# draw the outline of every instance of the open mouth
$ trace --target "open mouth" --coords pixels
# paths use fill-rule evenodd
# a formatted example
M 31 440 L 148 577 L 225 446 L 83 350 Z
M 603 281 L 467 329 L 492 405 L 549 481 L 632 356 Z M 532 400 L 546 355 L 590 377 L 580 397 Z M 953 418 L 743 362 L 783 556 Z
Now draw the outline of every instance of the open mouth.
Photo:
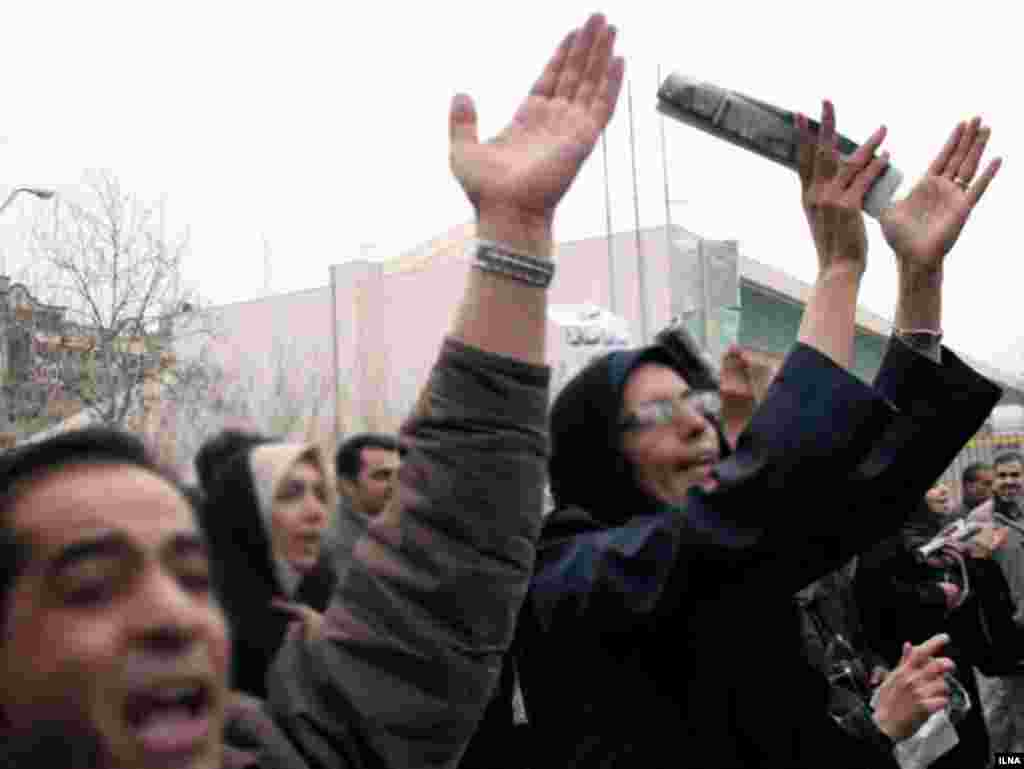
M 716 463 L 718 458 L 716 453 L 711 452 L 707 452 L 698 455 L 680 464 L 678 468 L 680 472 L 692 472 L 709 473 Z
M 700 457 L 695 461 L 683 463 L 677 468 L 679 472 L 687 477 L 692 479 L 693 484 L 702 488 L 706 491 L 710 491 L 717 487 L 718 482 L 713 473 L 716 461 L 713 456 L 709 455 L 705 457 Z
M 204 746 L 210 733 L 210 715 L 212 699 L 206 684 L 194 683 L 185 685 L 163 686 L 129 696 L 126 708 L 127 721 L 147 753 L 165 756 L 193 754 Z

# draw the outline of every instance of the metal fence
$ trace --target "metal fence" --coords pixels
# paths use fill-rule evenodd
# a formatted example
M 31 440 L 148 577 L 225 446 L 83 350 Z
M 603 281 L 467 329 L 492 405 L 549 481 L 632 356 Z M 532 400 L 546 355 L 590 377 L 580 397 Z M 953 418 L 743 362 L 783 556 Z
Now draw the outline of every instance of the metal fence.
M 1024 453 L 1024 433 L 1001 433 L 999 434 L 980 434 L 971 439 L 964 447 L 954 461 L 943 474 L 940 480 L 948 485 L 958 503 L 962 498 L 962 473 L 971 463 L 980 462 L 991 464 L 996 457 L 1006 452 L 1014 451 Z

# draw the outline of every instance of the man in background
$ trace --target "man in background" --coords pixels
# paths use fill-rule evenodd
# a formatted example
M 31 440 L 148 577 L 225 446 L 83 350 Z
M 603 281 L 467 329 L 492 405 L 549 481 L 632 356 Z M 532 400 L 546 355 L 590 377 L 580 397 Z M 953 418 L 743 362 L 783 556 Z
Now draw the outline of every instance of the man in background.
M 974 509 L 991 498 L 993 493 L 994 471 L 992 466 L 983 462 L 977 462 L 970 464 L 962 473 L 962 502 L 957 514 L 957 518 L 964 518 Z
M 367 518 L 375 517 L 384 509 L 391 497 L 401 459 L 401 448 L 398 439 L 392 436 L 376 433 L 360 433 L 346 440 L 338 450 L 336 458 L 338 489 L 351 511 Z

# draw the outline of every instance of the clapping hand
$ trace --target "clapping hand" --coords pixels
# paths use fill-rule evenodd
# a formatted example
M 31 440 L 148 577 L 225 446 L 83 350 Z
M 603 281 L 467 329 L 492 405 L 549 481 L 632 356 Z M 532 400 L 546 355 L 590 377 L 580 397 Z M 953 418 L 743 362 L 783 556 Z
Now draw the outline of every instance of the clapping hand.
M 907 198 L 885 209 L 881 217 L 882 230 L 888 243 L 895 253 L 901 268 L 924 274 L 940 271 L 945 257 L 956 241 L 966 222 L 1001 166 L 1001 158 L 992 160 L 981 175 L 975 178 L 992 129 L 981 125 L 980 117 L 958 125 L 922 179 L 917 183 Z
M 476 110 L 470 97 L 459 94 L 453 100 L 450 117 L 450 166 L 477 213 L 482 235 L 529 247 L 530 238 L 544 239 L 550 232 L 555 210 L 613 114 L 620 93 L 624 69 L 623 58 L 613 56 L 616 28 L 607 25 L 603 16 L 597 14 L 565 38 L 509 124 L 499 135 L 487 142 L 479 142 Z
M 949 704 L 949 688 L 944 676 L 955 668 L 952 660 L 935 656 L 950 640 L 946 634 L 940 634 L 932 637 L 919 646 L 913 647 L 908 643 L 904 644 L 902 656 L 897 667 L 887 674 L 879 689 L 878 700 L 875 710 L 875 720 L 880 730 L 897 742 L 914 734 L 932 714 L 941 710 Z
M 886 134 L 885 126 L 881 127 L 849 158 L 841 161 L 837 147 L 835 110 L 831 102 L 824 101 L 818 137 L 812 135 L 805 115 L 796 116 L 799 133 L 798 167 L 802 188 L 802 202 L 817 250 L 821 273 L 836 267 L 848 268 L 858 275 L 862 275 L 866 266 L 867 238 L 862 211 L 864 197 L 874 182 L 887 167 L 888 154 L 875 155 Z

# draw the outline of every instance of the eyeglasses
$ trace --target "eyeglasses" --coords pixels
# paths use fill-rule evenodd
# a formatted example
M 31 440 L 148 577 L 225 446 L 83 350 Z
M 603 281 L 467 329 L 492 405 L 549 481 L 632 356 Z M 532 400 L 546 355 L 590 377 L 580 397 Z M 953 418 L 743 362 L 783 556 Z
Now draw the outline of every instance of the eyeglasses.
M 619 426 L 621 431 L 643 430 L 651 427 L 671 424 L 679 416 L 718 418 L 721 411 L 721 395 L 715 390 L 692 390 L 683 392 L 672 398 L 659 399 L 642 404 L 624 417 Z

